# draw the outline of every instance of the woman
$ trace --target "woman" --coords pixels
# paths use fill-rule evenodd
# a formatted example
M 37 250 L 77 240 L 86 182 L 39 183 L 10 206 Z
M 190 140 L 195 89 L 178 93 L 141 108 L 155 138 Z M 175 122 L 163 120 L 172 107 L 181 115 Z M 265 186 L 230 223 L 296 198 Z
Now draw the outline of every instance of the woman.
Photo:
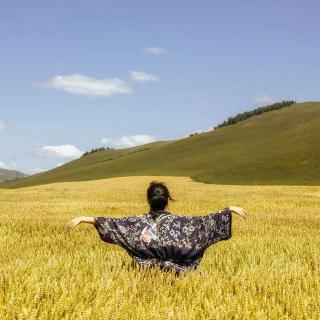
M 94 225 L 101 239 L 107 243 L 116 244 L 124 248 L 133 259 L 133 264 L 137 266 L 159 267 L 163 270 L 172 270 L 179 274 L 181 271 L 197 269 L 205 251 L 210 246 L 218 241 L 231 239 L 232 213 L 238 214 L 244 218 L 247 214 L 245 210 L 239 207 L 231 206 L 214 213 L 203 216 L 183 216 L 171 213 L 165 210 L 169 200 L 173 200 L 168 189 L 164 183 L 152 181 L 147 191 L 147 198 L 150 208 L 149 212 L 140 215 L 122 218 L 100 217 L 86 217 L 84 216 L 76 217 L 66 225 L 68 232 L 81 223 L 90 223 Z

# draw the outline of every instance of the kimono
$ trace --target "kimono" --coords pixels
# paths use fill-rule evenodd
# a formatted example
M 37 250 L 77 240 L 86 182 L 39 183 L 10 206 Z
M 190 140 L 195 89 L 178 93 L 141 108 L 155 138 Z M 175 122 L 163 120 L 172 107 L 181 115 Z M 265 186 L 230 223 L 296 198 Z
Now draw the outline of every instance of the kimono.
M 204 216 L 184 216 L 168 212 L 164 210 L 160 210 L 134 216 L 121 218 L 101 217 L 94 217 L 96 223 L 94 225 L 101 239 L 105 242 L 118 245 L 125 249 L 128 254 L 133 258 L 135 264 L 139 266 L 154 267 L 158 266 L 162 270 L 172 270 L 178 273 L 189 270 L 194 270 L 198 267 L 206 249 L 213 244 L 223 240 L 231 239 L 232 215 L 228 207 L 221 210 Z

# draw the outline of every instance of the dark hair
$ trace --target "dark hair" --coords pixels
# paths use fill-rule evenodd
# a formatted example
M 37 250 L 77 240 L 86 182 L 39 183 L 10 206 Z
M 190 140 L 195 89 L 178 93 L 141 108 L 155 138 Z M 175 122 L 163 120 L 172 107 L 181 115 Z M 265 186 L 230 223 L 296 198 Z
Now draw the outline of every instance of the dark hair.
M 162 182 L 152 181 L 149 186 L 147 190 L 147 197 L 150 207 L 150 209 L 154 212 L 160 210 L 164 210 L 168 203 L 168 199 L 175 201 L 171 196 L 167 187 L 164 182 Z

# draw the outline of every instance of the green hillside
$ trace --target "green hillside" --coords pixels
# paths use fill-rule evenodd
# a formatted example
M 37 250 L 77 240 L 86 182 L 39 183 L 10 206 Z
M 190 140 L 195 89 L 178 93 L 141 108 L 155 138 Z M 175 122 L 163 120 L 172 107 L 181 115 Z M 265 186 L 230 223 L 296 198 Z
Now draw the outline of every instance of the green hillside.
M 198 134 L 183 139 L 157 142 L 133 148 L 103 151 L 90 154 L 55 169 L 7 184 L 7 187 L 22 187 L 53 182 L 91 180 L 117 176 L 150 175 L 190 176 L 194 180 L 208 183 L 227 184 L 255 184 L 262 185 L 275 184 L 298 185 L 320 185 L 320 102 L 309 102 L 296 104 L 290 107 L 261 114 L 235 124 L 220 128 L 206 133 Z

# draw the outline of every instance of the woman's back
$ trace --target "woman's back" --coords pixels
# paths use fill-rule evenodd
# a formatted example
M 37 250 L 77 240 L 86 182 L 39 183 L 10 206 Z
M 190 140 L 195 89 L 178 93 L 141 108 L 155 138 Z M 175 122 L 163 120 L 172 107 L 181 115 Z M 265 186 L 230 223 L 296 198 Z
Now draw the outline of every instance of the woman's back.
M 245 218 L 246 213 L 244 209 L 232 206 L 219 211 L 203 216 L 185 216 L 171 213 L 165 210 L 169 200 L 173 200 L 168 189 L 163 183 L 151 182 L 147 192 L 147 200 L 150 206 L 150 211 L 144 214 L 122 218 L 100 217 L 88 217 L 82 216 L 71 220 L 67 225 L 68 230 L 71 230 L 80 223 L 84 222 L 93 224 L 98 232 L 101 239 L 106 242 L 119 245 L 125 249 L 138 265 L 143 266 L 158 266 L 162 269 L 168 270 L 172 269 L 178 272 L 186 270 L 192 270 L 197 268 L 203 256 L 205 249 L 218 241 L 231 239 L 232 233 L 232 211 Z
M 231 238 L 231 229 L 232 215 L 230 209 L 226 208 L 223 210 L 203 216 L 185 216 L 174 214 L 164 210 L 159 210 L 140 215 L 122 218 L 95 217 L 96 222 L 95 226 L 102 240 L 109 243 L 117 244 L 124 248 L 133 259 L 140 265 L 154 266 L 156 265 L 162 268 L 171 269 L 178 271 L 197 268 L 200 262 L 206 248 L 215 243 L 222 240 L 226 240 Z

